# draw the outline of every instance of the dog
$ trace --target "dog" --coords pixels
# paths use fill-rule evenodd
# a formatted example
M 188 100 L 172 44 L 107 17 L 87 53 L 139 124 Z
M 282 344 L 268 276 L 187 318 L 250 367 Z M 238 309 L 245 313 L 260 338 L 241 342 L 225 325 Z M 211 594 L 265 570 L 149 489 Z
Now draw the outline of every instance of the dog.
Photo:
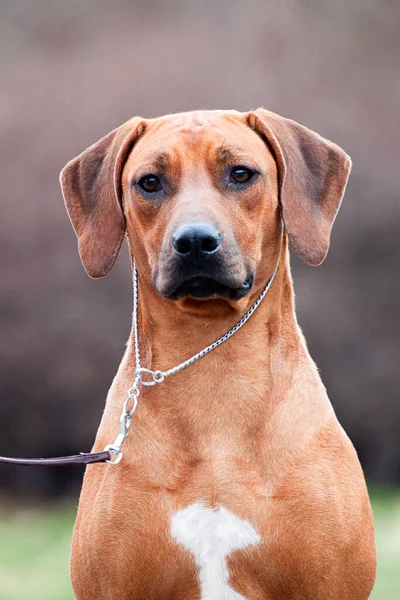
M 234 111 L 195 111 L 151 119 L 133 118 L 100 140 L 66 165 L 60 176 L 66 207 L 78 239 L 80 258 L 89 276 L 97 279 L 110 272 L 125 236 L 138 273 L 139 335 L 141 363 L 146 369 L 165 371 L 191 357 L 228 331 L 242 318 L 276 270 L 267 295 L 247 322 L 215 350 L 156 386 L 142 388 L 120 464 L 87 466 L 72 540 L 71 573 L 74 594 L 82 600 L 368 600 L 375 578 L 376 562 L 372 513 L 363 473 L 353 446 L 337 420 L 296 320 L 288 243 L 307 265 L 320 265 L 328 251 L 331 228 L 339 209 L 351 167 L 351 160 L 341 148 L 299 124 L 262 108 L 246 113 Z M 135 342 L 133 329 L 122 361 L 109 393 L 93 450 L 102 450 L 116 435 L 123 402 L 135 371 Z

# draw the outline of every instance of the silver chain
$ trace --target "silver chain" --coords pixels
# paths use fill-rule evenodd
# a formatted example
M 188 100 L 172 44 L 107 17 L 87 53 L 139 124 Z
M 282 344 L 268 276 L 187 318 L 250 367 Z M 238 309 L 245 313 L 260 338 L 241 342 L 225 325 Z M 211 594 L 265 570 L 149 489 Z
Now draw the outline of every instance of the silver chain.
M 105 462 L 113 465 L 118 464 L 122 458 L 121 446 L 128 434 L 131 423 L 132 417 L 137 408 L 140 391 L 139 386 L 142 385 L 148 387 L 161 383 L 168 377 L 182 370 L 191 365 L 226 341 L 240 329 L 249 319 L 261 303 L 264 298 L 267 294 L 275 278 L 279 267 L 283 240 L 284 227 L 282 222 L 281 244 L 278 259 L 274 271 L 260 294 L 253 304 L 246 313 L 235 326 L 214 342 L 191 357 L 174 367 L 166 371 L 148 369 L 141 366 L 140 357 L 138 299 L 138 273 L 135 261 L 133 269 L 133 314 L 136 367 L 134 373 L 134 379 L 131 386 L 128 390 L 127 394 L 120 417 L 120 424 L 119 433 L 114 442 L 106 446 L 103 450 L 108 451 L 113 458 Z M 149 381 L 142 378 L 146 375 L 150 377 Z

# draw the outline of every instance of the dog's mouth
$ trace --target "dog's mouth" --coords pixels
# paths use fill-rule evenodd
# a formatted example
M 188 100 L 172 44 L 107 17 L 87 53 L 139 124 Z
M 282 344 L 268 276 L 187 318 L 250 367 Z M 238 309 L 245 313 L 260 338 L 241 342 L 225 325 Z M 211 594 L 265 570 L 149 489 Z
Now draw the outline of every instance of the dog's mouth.
M 200 299 L 207 299 L 216 296 L 237 300 L 248 294 L 252 287 L 253 283 L 253 275 L 249 273 L 244 283 L 238 287 L 233 287 L 210 276 L 194 276 L 187 279 L 180 284 L 173 293 L 169 295 L 169 299 L 175 300 L 187 297 L 192 297 Z

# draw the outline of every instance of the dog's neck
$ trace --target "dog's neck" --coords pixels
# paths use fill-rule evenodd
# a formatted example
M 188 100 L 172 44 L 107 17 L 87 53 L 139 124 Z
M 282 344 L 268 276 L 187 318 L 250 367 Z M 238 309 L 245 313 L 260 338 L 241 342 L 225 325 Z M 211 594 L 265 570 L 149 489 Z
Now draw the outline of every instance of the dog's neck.
M 167 377 L 163 382 L 152 387 L 142 388 L 139 400 L 140 409 L 135 414 L 135 438 L 128 437 L 125 445 L 128 456 L 133 438 L 138 445 L 145 442 L 149 426 L 154 428 L 163 439 L 171 440 L 172 445 L 199 443 L 206 454 L 220 447 L 213 442 L 220 436 L 227 436 L 242 448 L 248 438 L 254 440 L 254 432 L 248 437 L 249 431 L 260 426 L 270 418 L 274 407 L 284 399 L 285 391 L 297 375 L 299 368 L 304 372 L 308 353 L 296 321 L 287 243 L 285 239 L 277 273 L 269 291 L 248 321 L 225 342 L 183 370 Z M 173 302 L 161 299 L 143 275 L 139 264 L 139 323 L 141 366 L 148 369 L 166 371 L 187 360 L 224 334 L 237 323 L 256 299 L 274 270 L 278 255 L 268 269 L 260 270 L 251 295 L 233 307 L 222 301 L 214 304 L 205 302 L 203 307 L 210 306 L 210 313 L 183 310 Z M 99 447 L 103 447 L 114 430 L 121 408 L 121 399 L 131 384 L 135 367 L 134 329 L 132 329 L 125 355 L 111 390 L 98 440 Z M 308 380 L 319 378 L 311 362 L 313 376 L 306 368 Z M 144 453 L 143 464 L 147 465 L 148 458 Z M 176 435 L 178 424 L 180 434 Z

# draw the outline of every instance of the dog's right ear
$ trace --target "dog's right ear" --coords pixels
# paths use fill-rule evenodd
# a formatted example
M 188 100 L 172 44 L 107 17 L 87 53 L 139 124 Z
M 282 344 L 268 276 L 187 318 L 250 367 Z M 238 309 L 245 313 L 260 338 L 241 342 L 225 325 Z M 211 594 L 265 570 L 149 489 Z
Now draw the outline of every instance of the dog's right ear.
M 111 269 L 115 262 L 125 234 L 125 219 L 122 208 L 121 178 L 124 166 L 134 143 L 144 133 L 145 125 L 142 119 L 135 117 L 101 139 L 67 164 L 61 172 L 60 181 L 66 207 L 72 224 L 78 238 L 79 253 L 84 267 L 90 277 L 97 278 L 105 276 Z

